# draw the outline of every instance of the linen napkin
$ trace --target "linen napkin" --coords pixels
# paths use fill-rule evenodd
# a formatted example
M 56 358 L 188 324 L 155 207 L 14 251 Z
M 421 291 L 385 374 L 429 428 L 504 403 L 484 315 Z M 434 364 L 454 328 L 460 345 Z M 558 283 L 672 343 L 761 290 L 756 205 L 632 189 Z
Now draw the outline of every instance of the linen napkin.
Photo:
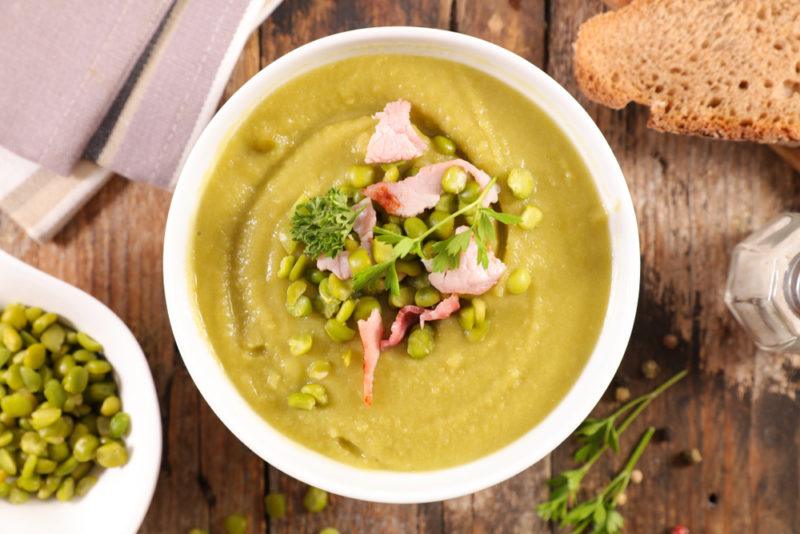
M 281 0 L 118 0 L 111 2 L 6 0 L 0 7 L 0 205 L 33 239 L 49 240 L 114 173 L 165 188 L 173 187 L 176 175 L 201 130 L 213 113 L 246 39 L 278 5 Z

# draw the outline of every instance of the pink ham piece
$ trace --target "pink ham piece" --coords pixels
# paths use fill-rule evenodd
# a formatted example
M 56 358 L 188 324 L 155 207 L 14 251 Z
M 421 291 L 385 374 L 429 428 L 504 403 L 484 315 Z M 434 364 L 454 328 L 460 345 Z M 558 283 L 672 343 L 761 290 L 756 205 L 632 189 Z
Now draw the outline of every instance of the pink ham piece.
M 436 205 L 442 193 L 441 179 L 447 169 L 453 166 L 459 166 L 472 175 L 481 187 L 486 187 L 491 179 L 489 175 L 465 160 L 455 159 L 444 162 L 428 165 L 421 168 L 417 174 L 395 183 L 381 182 L 369 186 L 363 190 L 364 194 L 379 204 L 390 214 L 405 217 L 410 217 L 418 214 Z M 488 206 L 498 201 L 499 186 L 495 185 L 484 197 L 483 205 Z
M 363 353 L 363 402 L 368 407 L 372 405 L 374 374 L 380 356 L 381 346 L 381 339 L 383 335 L 383 325 L 379 309 L 373 309 L 367 320 L 359 320 L 357 324 L 362 345 Z
M 359 237 L 362 247 L 370 251 L 373 237 L 373 232 L 377 222 L 377 215 L 370 199 L 366 198 L 353 206 L 354 210 L 360 212 L 354 223 L 353 228 Z M 327 256 L 320 256 L 317 260 L 317 268 L 322 271 L 329 271 L 335 274 L 339 278 L 343 280 L 351 278 L 351 272 L 348 261 L 349 253 L 346 251 L 341 251 L 334 259 Z
M 409 326 L 413 323 L 417 316 L 419 316 L 420 327 L 424 327 L 425 322 L 444 319 L 451 315 L 460 308 L 459 296 L 454 294 L 440 302 L 434 309 L 427 309 L 411 305 L 403 307 L 398 313 L 391 327 L 389 339 L 381 341 L 381 349 L 385 349 L 397 345 L 402 341 Z
M 458 267 L 441 272 L 431 272 L 429 278 L 430 284 L 442 293 L 452 293 L 478 295 L 483 294 L 494 286 L 506 270 L 505 264 L 495 256 L 491 250 L 487 250 L 488 260 L 488 268 L 484 268 L 478 261 L 478 248 L 472 236 L 468 247 L 461 255 Z M 422 261 L 430 272 L 431 260 Z M 468 229 L 460 226 L 455 232 L 460 233 Z
M 379 163 L 389 163 L 397 161 L 414 159 L 422 155 L 427 147 L 426 143 L 419 135 L 413 127 L 410 120 L 411 104 L 403 99 L 386 104 L 383 111 L 377 113 L 373 116 L 379 121 L 368 143 L 365 161 L 370 164 Z

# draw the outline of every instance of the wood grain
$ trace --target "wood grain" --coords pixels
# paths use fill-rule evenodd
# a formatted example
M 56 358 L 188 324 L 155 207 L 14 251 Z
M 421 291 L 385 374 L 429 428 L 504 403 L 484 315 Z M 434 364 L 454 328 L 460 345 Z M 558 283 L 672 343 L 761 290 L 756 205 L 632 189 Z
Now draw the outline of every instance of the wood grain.
M 765 147 L 664 135 L 645 129 L 646 112 L 633 106 L 618 112 L 597 107 L 579 95 L 571 71 L 572 45 L 580 22 L 604 9 L 599 0 L 287 0 L 248 42 L 225 92 L 225 98 L 267 63 L 304 43 L 332 33 L 365 26 L 403 24 L 449 28 L 485 38 L 517 52 L 548 72 L 583 103 L 608 139 L 627 177 L 639 219 L 642 248 L 642 284 L 640 305 L 632 341 L 616 381 L 639 393 L 654 386 L 638 371 L 643 360 L 655 358 L 663 369 L 660 379 L 687 366 L 691 376 L 651 407 L 622 440 L 627 448 L 648 424 L 672 428 L 672 439 L 653 444 L 640 462 L 646 480 L 629 490 L 629 503 L 623 508 L 629 532 L 660 533 L 680 522 L 699 532 L 800 532 L 800 407 L 794 397 L 800 385 L 798 359 L 756 352 L 726 311 L 722 299 L 729 256 L 733 245 L 780 210 L 800 208 L 799 176 Z M 26 261 L 96 295 L 128 323 L 147 354 L 160 399 L 164 429 L 164 454 L 158 487 L 142 533 L 184 533 L 195 526 L 221 533 L 224 516 L 235 511 L 250 517 L 250 532 L 315 533 L 324 526 L 336 526 L 344 533 L 544 532 L 552 530 L 534 516 L 534 505 L 546 496 L 545 479 L 553 472 L 570 466 L 571 442 L 560 447 L 548 458 L 509 481 L 471 496 L 440 503 L 411 506 L 377 505 L 331 496 L 331 505 L 323 514 L 307 515 L 300 505 L 305 486 L 271 468 L 247 450 L 219 422 L 197 392 L 177 355 L 167 319 L 161 282 L 161 246 L 170 194 L 115 177 L 52 244 L 39 245 L 29 240 L 5 217 L 0 217 L 0 246 Z M 288 495 L 289 517 L 269 522 L 263 514 L 263 496 L 270 491 Z M 705 459 L 698 467 L 677 467 L 674 457 L 686 447 L 699 447 Z M 590 488 L 603 483 L 622 461 L 608 457 L 592 471 Z M 675 349 L 666 348 L 661 339 L 670 332 L 681 340 Z M 606 398 L 595 411 L 606 414 L 614 405 Z

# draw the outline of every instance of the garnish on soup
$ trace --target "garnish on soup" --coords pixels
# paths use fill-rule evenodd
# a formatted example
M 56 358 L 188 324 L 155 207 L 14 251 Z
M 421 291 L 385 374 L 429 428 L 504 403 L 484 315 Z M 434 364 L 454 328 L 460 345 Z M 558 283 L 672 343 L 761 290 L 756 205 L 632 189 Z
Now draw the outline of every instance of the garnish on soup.
M 506 271 L 506 265 L 492 252 L 497 240 L 495 224 L 514 225 L 522 222 L 522 217 L 490 208 L 498 201 L 500 189 L 495 179 L 465 159 L 457 158 L 415 167 L 413 160 L 423 155 L 429 146 L 410 122 L 410 103 L 401 100 L 390 103 L 374 117 L 379 121 L 367 147 L 366 163 L 382 163 L 383 181 L 374 184 L 377 168 L 359 163 L 348 172 L 348 189 L 333 187 L 327 193 L 298 204 L 292 215 L 292 237 L 305 246 L 299 259 L 289 256 L 283 264 L 297 266 L 315 259 L 317 268 L 308 278 L 317 287 L 312 308 L 328 319 L 324 330 L 333 341 L 345 342 L 353 338 L 356 331 L 347 324 L 352 319 L 356 322 L 364 355 L 363 404 L 371 406 L 374 374 L 381 351 L 400 343 L 414 322 L 420 322 L 408 335 L 406 352 L 413 358 L 422 358 L 433 352 L 436 331 L 424 323 L 448 318 L 461 308 L 460 295 L 480 296 L 494 286 Z M 311 313 L 306 283 L 295 277 L 287 292 L 287 310 L 297 318 Z M 479 314 L 473 305 L 465 309 L 461 322 L 469 340 L 481 341 L 487 332 L 484 304 Z M 457 148 L 454 142 L 440 134 L 432 144 L 440 155 L 454 156 Z M 387 339 L 383 339 L 383 309 L 399 308 Z M 313 396 L 302 391 L 294 394 L 292 405 L 307 408 L 316 405 Z M 515 173 L 513 194 L 526 189 Z M 293 267 L 281 271 L 292 280 Z

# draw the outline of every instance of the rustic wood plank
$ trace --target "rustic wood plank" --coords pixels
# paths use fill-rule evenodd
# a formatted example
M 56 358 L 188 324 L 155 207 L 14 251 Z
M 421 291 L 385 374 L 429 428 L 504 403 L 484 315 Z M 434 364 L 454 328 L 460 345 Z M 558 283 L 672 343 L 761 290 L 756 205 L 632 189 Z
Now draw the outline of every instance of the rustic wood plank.
M 633 106 L 615 113 L 588 102 L 578 91 L 571 70 L 572 44 L 581 21 L 603 10 L 600 1 L 571 0 L 552 4 L 548 71 L 583 103 L 608 138 L 628 179 L 639 219 L 643 266 L 641 301 L 633 340 L 619 376 L 637 392 L 653 386 L 642 382 L 639 366 L 647 358 L 655 358 L 669 373 L 687 365 L 694 373 L 665 398 L 655 402 L 624 442 L 629 445 L 647 423 L 672 426 L 673 441 L 652 446 L 641 462 L 647 482 L 630 491 L 627 518 L 631 532 L 657 532 L 680 522 L 697 531 L 717 532 L 748 531 L 768 524 L 764 531 L 787 532 L 798 531 L 796 512 L 783 506 L 768 507 L 770 502 L 783 501 L 780 491 L 797 498 L 797 411 L 790 402 L 758 401 L 760 368 L 754 348 L 725 309 L 722 298 L 731 248 L 736 242 L 784 207 L 798 205 L 797 177 L 765 147 L 666 135 L 645 129 L 646 112 Z M 762 426 L 777 411 L 782 417 L 780 438 L 774 438 L 768 461 L 755 461 L 765 457 L 761 440 L 751 436 L 756 417 Z M 701 466 L 677 469 L 674 456 L 686 447 L 698 447 L 705 456 Z M 620 462 L 602 463 L 589 481 L 598 485 Z M 567 445 L 554 454 L 554 470 L 569 466 Z M 660 340 L 672 331 L 682 340 L 675 350 L 665 349 Z M 607 413 L 609 403 L 603 403 L 597 411 Z M 773 492 L 762 499 L 757 496 L 768 488 Z

